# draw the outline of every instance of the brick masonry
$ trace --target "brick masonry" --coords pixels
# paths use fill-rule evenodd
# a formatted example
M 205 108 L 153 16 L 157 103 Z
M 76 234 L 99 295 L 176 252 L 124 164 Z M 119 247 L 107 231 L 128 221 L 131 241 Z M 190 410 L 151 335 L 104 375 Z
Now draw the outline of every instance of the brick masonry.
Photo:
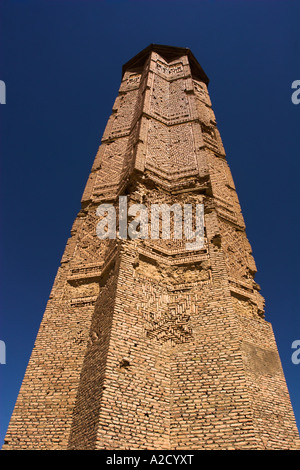
M 47 305 L 2 449 L 300 449 L 299 436 L 271 325 L 264 318 L 264 300 L 254 279 L 256 268 L 239 203 L 207 89 L 208 78 L 189 49 L 151 45 L 124 65 L 122 81 L 82 198 L 82 207 L 73 225 Z M 204 203 L 205 219 L 205 244 L 201 249 L 188 252 L 182 240 L 145 239 L 101 240 L 96 236 L 96 226 L 100 219 L 95 212 L 100 203 L 113 203 L 117 209 L 119 195 L 127 195 L 129 204 L 142 203 L 148 208 L 151 204 Z

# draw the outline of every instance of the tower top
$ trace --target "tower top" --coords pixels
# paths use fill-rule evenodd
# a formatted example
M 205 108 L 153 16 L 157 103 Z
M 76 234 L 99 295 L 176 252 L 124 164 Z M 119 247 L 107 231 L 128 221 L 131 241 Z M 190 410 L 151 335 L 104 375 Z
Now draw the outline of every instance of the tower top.
M 124 75 L 125 71 L 129 69 L 136 68 L 143 66 L 148 57 L 151 52 L 156 52 L 162 56 L 165 60 L 169 62 L 174 60 L 178 57 L 185 55 L 189 56 L 188 57 L 191 69 L 192 75 L 199 79 L 208 85 L 209 79 L 199 63 L 189 48 L 176 47 L 165 45 L 151 44 L 145 48 L 123 65 L 122 70 L 122 75 Z

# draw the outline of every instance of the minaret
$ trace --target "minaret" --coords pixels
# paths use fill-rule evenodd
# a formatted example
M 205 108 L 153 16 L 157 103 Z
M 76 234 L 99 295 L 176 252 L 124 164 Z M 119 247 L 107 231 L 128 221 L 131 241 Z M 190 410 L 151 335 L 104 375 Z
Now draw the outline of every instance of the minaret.
M 74 223 L 52 289 L 10 423 L 3 449 L 174 449 L 300 449 L 299 436 L 271 324 L 264 319 L 264 300 L 254 279 L 256 269 L 237 195 L 207 90 L 208 78 L 189 49 L 151 44 L 123 66 L 122 81 L 84 192 L 80 211 Z M 186 239 L 140 238 L 124 237 L 124 226 L 115 237 L 100 239 L 97 229 L 100 219 L 98 206 L 109 203 L 115 209 L 118 222 L 122 216 L 119 210 L 121 196 L 129 207 L 139 203 L 150 210 L 153 204 L 171 206 L 189 204 L 204 207 L 204 243 L 196 249 L 186 250 Z

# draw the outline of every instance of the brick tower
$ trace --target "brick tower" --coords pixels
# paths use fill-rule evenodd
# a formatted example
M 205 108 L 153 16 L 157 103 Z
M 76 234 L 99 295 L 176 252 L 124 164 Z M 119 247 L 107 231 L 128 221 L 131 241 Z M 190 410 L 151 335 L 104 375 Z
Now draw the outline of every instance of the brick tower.
M 245 231 L 245 225 L 207 90 L 208 78 L 189 49 L 151 44 L 123 66 L 122 81 L 83 195 L 81 209 L 74 223 L 46 308 L 10 423 L 3 449 L 190 449 L 300 449 L 300 441 L 286 384 L 271 326 L 264 318 L 264 302 L 254 278 L 256 267 Z M 118 215 L 118 200 L 126 194 L 128 204 L 204 204 L 205 242 L 201 248 L 187 251 L 184 239 L 132 239 L 123 237 L 100 239 L 95 231 L 100 219 L 96 211 L 101 203 L 114 204 Z

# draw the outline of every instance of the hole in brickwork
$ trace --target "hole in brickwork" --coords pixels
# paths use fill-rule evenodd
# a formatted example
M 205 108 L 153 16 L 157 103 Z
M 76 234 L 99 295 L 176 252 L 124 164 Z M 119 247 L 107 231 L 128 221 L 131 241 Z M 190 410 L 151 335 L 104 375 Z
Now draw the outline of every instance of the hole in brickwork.
M 130 365 L 129 361 L 125 359 L 122 359 L 120 362 L 120 363 L 119 367 L 122 368 L 128 368 Z

